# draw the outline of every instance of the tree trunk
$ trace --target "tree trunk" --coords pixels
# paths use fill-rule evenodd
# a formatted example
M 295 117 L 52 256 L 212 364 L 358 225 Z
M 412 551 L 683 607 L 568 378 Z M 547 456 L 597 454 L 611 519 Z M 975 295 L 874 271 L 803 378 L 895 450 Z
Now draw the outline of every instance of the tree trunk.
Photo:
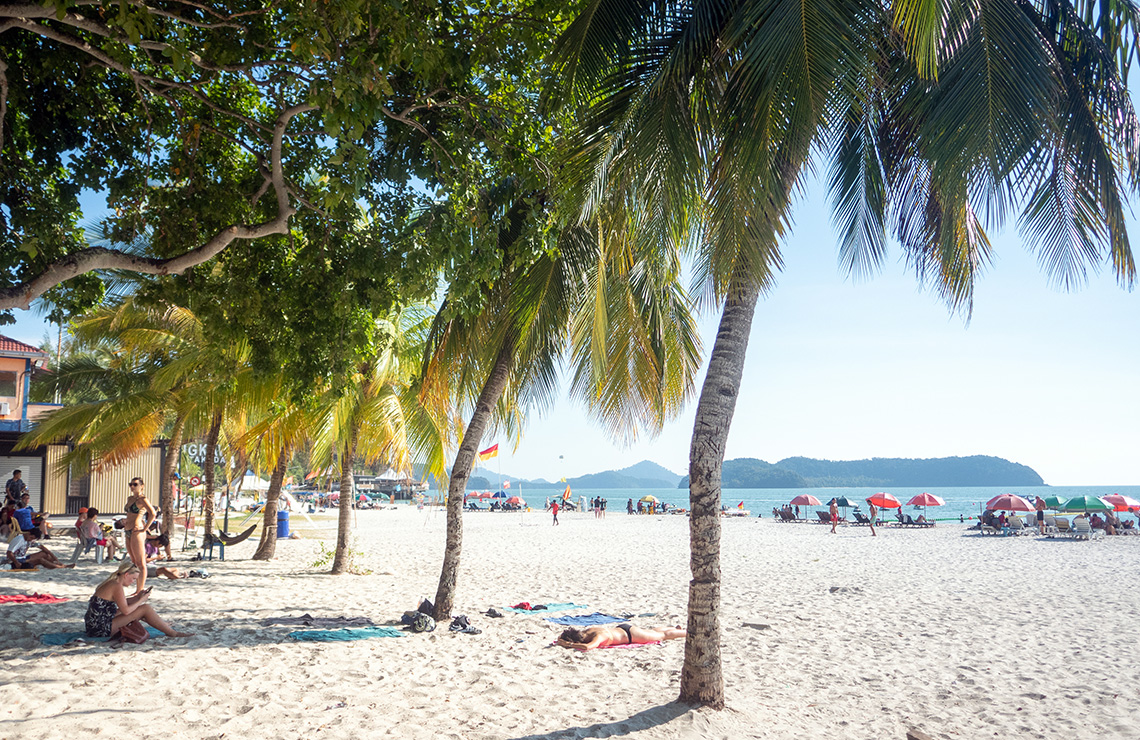
M 514 364 L 517 339 L 515 332 L 510 331 L 505 338 L 503 345 L 476 404 L 472 417 L 465 431 L 451 471 L 448 491 L 445 553 L 434 605 L 434 618 L 437 622 L 450 619 L 453 606 L 462 546 L 462 520 L 465 491 L 482 438 L 493 411 L 505 388 Z
M 160 477 L 160 488 L 161 498 L 160 502 L 162 523 L 162 532 L 172 538 L 175 515 L 175 510 L 172 479 L 179 457 L 183 430 L 185 422 L 185 416 L 177 415 L 174 423 Z
M 721 662 L 719 611 L 720 604 L 721 472 L 725 448 L 740 386 L 752 322 L 760 289 L 745 281 L 735 280 L 725 304 L 697 409 L 690 449 L 690 565 L 692 577 L 689 591 L 687 631 L 679 701 L 719 709 L 724 707 L 724 687 Z
M 215 455 L 223 418 L 223 413 L 219 410 L 214 415 L 207 435 L 204 466 L 205 488 L 203 499 L 203 513 L 205 528 L 204 546 L 208 547 L 214 540 L 213 530 L 214 522 L 215 461 Z
M 271 476 L 264 512 L 261 540 L 252 560 L 272 560 L 275 554 L 276 535 L 276 518 L 278 503 L 291 452 L 287 444 L 281 451 L 277 464 Z
M 341 465 L 338 530 L 337 542 L 331 574 L 338 575 L 343 573 L 347 570 L 350 558 L 348 549 L 352 515 L 352 511 L 355 504 L 352 483 L 353 459 L 356 449 L 358 428 L 354 422 L 349 442 L 345 444 Z

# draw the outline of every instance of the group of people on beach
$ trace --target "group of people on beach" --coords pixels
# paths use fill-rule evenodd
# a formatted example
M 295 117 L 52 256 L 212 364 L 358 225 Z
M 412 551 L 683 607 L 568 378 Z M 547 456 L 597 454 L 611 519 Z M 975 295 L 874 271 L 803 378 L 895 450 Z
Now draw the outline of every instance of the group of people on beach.
M 143 479 L 137 477 L 130 481 L 130 491 L 124 509 L 126 516 L 122 521 L 126 555 L 114 572 L 99 584 L 90 598 L 85 616 L 85 631 L 89 637 L 111 637 L 120 632 L 124 625 L 137 620 L 144 622 L 172 637 L 190 636 L 190 633 L 179 632 L 159 616 L 148 602 L 152 588 L 145 585 L 148 575 L 164 575 L 169 578 L 186 577 L 180 571 L 155 566 L 148 574 L 148 564 L 159 560 L 159 548 L 165 546 L 170 559 L 168 535 L 156 532 L 147 538 L 157 518 L 155 510 L 146 498 Z M 24 527 L 22 521 L 16 521 L 21 530 L 9 540 L 5 557 L 12 570 L 75 568 L 75 562 L 65 564 L 40 542 L 45 536 L 37 526 Z M 76 524 L 77 545 L 73 560 L 90 547 L 107 548 L 107 558 L 114 560 L 118 543 L 112 532 L 105 530 L 98 520 L 99 511 L 93 507 L 84 507 Z M 27 499 L 26 489 L 9 485 L 7 491 Z M 127 596 L 126 589 L 135 586 L 133 595 Z M 33 544 L 38 546 L 38 552 L 28 551 Z M 19 483 L 20 470 L 12 476 Z

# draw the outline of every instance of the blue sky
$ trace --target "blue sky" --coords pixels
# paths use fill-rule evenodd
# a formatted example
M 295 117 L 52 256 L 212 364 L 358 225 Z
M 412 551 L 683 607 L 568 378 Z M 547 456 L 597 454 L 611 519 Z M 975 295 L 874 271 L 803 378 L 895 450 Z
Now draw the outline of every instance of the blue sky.
M 1053 485 L 1123 485 L 1140 483 L 1136 466 L 1140 404 L 1134 389 L 1140 358 L 1140 295 L 1120 289 L 1106 267 L 1073 293 L 1052 287 L 1013 226 L 992 234 L 996 256 L 977 286 L 972 322 L 950 313 L 933 293 L 921 290 L 894 247 L 877 277 L 857 282 L 841 273 L 823 185 L 810 186 L 785 247 L 785 268 L 774 291 L 758 305 L 740 396 L 727 449 L 727 458 L 754 457 L 771 462 L 790 456 L 843 459 L 991 454 L 1029 465 Z M 500 459 L 489 464 L 517 477 L 553 479 L 624 467 L 647 458 L 681 474 L 685 474 L 696 398 L 658 437 L 622 449 L 564 398 L 544 417 L 532 417 L 520 446 L 512 451 L 505 439 L 486 439 L 484 447 L 501 441 Z M 0 333 L 38 345 L 49 328 L 34 312 L 17 312 L 17 324 L 0 328 Z M 706 315 L 701 323 L 706 352 L 710 351 L 718 315 Z M 1132 238 L 1140 239 L 1133 222 Z

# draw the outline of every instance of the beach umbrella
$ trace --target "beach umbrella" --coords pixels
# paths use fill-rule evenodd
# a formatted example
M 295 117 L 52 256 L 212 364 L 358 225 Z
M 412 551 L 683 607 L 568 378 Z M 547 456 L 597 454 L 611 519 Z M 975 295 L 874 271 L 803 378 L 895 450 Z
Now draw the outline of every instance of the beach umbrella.
M 923 515 L 925 519 L 928 506 L 940 506 L 945 505 L 945 500 L 938 496 L 924 492 L 915 496 L 908 501 L 908 505 L 918 506 L 922 506 L 924 510 Z
M 525 506 L 525 502 L 521 497 L 515 496 L 508 499 L 506 503 L 510 504 L 515 505 Z
M 1035 506 L 1025 499 L 1014 494 L 1002 494 L 991 499 L 986 503 L 985 508 L 989 510 L 1016 511 L 1025 511 L 1023 512 L 1035 511 Z
M 867 503 L 875 506 L 881 509 L 888 508 L 896 508 L 901 507 L 901 503 L 891 494 L 883 492 L 879 492 L 871 496 L 866 499 Z
M 491 498 L 501 499 L 505 499 L 509 498 L 508 494 L 501 490 L 491 495 Z
M 812 495 L 808 494 L 799 494 L 790 501 L 790 505 L 795 506 L 820 506 L 822 505 L 819 499 Z
M 1056 496 L 1049 496 L 1044 499 L 1047 508 L 1058 510 L 1063 507 L 1066 500 Z
M 658 503 L 659 500 L 655 497 L 651 495 L 646 495 L 640 499 L 641 502 L 646 503 Z
M 1127 496 L 1119 494 L 1111 494 L 1103 497 L 1104 501 L 1113 505 L 1114 511 L 1121 512 L 1130 511 L 1136 508 L 1140 507 L 1140 502 Z
M 1088 496 L 1079 496 L 1072 498 L 1065 502 L 1061 509 L 1065 511 L 1081 511 L 1085 512 L 1094 511 L 1106 511 L 1113 510 L 1114 506 L 1103 499 L 1098 497 Z

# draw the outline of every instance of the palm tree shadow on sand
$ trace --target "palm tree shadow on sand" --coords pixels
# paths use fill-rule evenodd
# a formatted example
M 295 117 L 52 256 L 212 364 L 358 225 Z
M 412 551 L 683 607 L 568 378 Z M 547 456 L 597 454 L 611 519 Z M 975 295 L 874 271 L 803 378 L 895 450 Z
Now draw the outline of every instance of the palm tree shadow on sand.
M 595 738 L 618 737 L 664 725 L 696 709 L 697 706 L 674 701 L 662 705 L 645 709 L 626 719 L 580 727 L 575 727 L 543 733 L 520 736 L 511 740 L 567 740 L 583 738 Z

